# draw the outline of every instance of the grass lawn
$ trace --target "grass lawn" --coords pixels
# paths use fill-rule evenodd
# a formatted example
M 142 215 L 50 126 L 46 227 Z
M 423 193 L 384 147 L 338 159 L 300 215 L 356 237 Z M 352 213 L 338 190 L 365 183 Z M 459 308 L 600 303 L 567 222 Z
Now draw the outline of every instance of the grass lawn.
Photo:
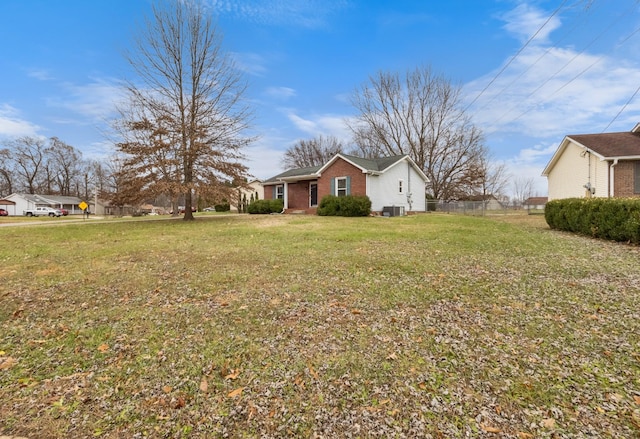
M 373 437 L 628 438 L 640 436 L 640 248 L 549 231 L 542 216 L 469 217 L 437 214 L 394 218 L 333 218 L 310 216 L 202 216 L 192 223 L 176 220 L 0 227 L 0 434 L 37 438 L 206 437 Z

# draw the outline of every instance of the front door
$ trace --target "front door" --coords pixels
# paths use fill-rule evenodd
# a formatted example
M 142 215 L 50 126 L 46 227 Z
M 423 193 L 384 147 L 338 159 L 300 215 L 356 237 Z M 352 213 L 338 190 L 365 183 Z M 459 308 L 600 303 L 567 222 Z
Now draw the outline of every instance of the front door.
M 310 199 L 310 207 L 314 207 L 317 206 L 318 202 L 317 197 L 317 184 L 316 182 L 312 182 L 309 187 Z

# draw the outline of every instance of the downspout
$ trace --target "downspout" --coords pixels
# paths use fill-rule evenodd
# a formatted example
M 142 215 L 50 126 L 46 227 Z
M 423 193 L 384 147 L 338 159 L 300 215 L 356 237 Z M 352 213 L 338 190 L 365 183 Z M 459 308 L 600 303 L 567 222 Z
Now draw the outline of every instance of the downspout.
M 610 164 L 609 169 L 609 180 L 608 197 L 610 198 L 615 196 L 614 188 L 615 178 L 615 170 L 613 169 L 618 163 L 619 158 L 615 158 L 613 162 Z
M 407 202 L 409 207 L 409 211 L 412 211 L 412 201 L 411 180 L 411 165 L 408 161 L 407 164 Z

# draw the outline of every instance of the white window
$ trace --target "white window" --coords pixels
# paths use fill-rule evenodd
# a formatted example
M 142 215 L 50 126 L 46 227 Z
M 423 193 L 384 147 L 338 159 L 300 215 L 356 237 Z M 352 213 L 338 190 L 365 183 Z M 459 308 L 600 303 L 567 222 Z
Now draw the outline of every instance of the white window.
M 284 199 L 284 185 L 279 185 L 277 186 L 276 187 L 276 199 Z
M 403 194 L 404 192 L 404 181 L 403 179 L 399 179 L 398 182 L 398 192 L 399 194 Z
M 339 177 L 341 178 L 336 178 L 336 195 L 339 196 L 346 196 L 347 194 L 347 178 L 345 177 Z

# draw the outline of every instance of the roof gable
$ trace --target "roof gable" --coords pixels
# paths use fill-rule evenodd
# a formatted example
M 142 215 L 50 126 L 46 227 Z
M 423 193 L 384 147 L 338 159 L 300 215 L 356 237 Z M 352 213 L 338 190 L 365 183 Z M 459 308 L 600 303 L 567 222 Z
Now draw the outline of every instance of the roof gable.
M 636 132 L 636 127 L 634 130 L 629 132 L 604 133 L 596 134 L 585 134 L 567 135 L 563 140 L 542 173 L 543 176 L 548 176 L 551 171 L 570 143 L 572 143 L 583 149 L 595 154 L 602 160 L 629 159 L 640 159 L 640 132 Z

